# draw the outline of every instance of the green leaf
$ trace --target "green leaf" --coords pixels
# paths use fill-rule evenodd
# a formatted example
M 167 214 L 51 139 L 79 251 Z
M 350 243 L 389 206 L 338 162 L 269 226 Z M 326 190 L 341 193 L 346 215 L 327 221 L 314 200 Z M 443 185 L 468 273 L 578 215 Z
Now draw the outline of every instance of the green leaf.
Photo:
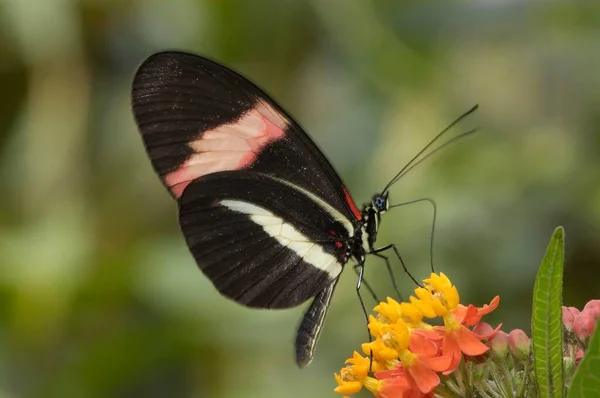
M 562 286 L 564 255 L 564 231 L 563 227 L 558 227 L 554 232 L 539 270 L 535 282 L 533 302 L 532 335 L 535 375 L 541 397 L 556 398 L 563 396 L 564 389 L 562 343 Z
M 593 336 L 588 346 L 584 357 L 580 364 L 571 384 L 568 396 L 569 398 L 592 397 L 597 397 L 600 390 L 600 328 L 597 327 Z

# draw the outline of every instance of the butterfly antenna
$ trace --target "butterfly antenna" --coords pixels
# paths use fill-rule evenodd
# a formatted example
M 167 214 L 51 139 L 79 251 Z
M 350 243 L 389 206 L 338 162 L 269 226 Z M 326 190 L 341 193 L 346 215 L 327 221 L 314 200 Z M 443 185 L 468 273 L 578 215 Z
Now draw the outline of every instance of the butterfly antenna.
M 413 167 L 417 165 L 423 160 L 427 158 L 432 154 L 436 152 L 440 149 L 446 146 L 451 142 L 455 142 L 457 137 L 453 139 L 442 145 L 435 150 L 429 154 L 423 159 L 419 160 L 420 157 L 430 148 L 448 131 L 462 120 L 471 114 L 478 109 L 479 105 L 477 104 L 471 108 L 456 119 L 439 133 L 420 151 L 399 171 L 385 187 L 381 193 L 384 193 L 400 178 L 405 175 L 407 171 L 412 169 Z
M 433 217 L 431 225 L 431 229 L 429 246 L 430 264 L 431 268 L 431 272 L 435 272 L 433 256 L 434 248 L 434 237 L 435 229 L 437 214 L 437 206 L 434 200 L 430 198 L 421 198 L 419 199 L 413 200 L 406 202 L 401 203 L 390 206 L 389 208 L 399 207 L 403 206 L 422 202 L 426 202 L 431 204 L 433 209 Z
M 459 135 L 449 140 L 443 144 L 433 150 L 421 159 L 420 159 L 409 167 L 404 170 L 393 182 L 394 183 L 404 176 L 416 167 L 429 158 L 438 152 L 447 147 L 476 133 L 479 129 L 475 128 Z
M 437 216 L 437 207 L 435 201 L 430 198 L 422 198 L 393 205 L 388 208 L 398 207 L 421 202 L 427 202 L 431 204 L 433 209 L 433 218 L 431 226 L 429 249 L 431 271 L 435 273 L 434 260 L 434 244 L 435 228 Z M 444 148 L 457 142 L 473 134 L 479 130 L 477 129 L 472 129 L 453 138 L 446 142 L 429 153 L 426 156 L 414 163 L 409 168 L 405 168 L 403 172 L 398 174 L 397 178 L 395 178 L 394 182 L 396 181 L 433 155 Z

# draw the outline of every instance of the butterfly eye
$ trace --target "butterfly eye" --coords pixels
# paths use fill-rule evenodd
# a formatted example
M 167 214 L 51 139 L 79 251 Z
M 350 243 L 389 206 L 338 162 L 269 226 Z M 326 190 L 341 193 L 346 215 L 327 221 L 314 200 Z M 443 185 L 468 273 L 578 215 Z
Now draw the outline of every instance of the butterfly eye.
M 377 210 L 382 211 L 386 210 L 386 200 L 383 196 L 379 195 L 375 195 L 373 199 L 373 203 Z

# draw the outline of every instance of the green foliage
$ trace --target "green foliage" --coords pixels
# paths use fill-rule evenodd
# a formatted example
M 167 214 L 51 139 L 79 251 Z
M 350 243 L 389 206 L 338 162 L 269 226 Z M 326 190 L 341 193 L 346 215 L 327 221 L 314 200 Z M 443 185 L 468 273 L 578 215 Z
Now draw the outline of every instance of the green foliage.
M 330 376 L 366 332 L 355 291 L 356 278 L 349 263 L 341 279 L 313 365 L 299 371 L 293 362 L 293 338 L 303 307 L 282 311 L 250 310 L 223 298 L 197 268 L 177 227 L 176 207 L 150 166 L 130 111 L 130 81 L 137 65 L 154 50 L 181 49 L 207 55 L 251 77 L 301 123 L 329 158 L 360 206 L 452 119 L 477 102 L 482 110 L 444 136 L 448 138 L 474 127 L 482 127 L 480 134 L 431 157 L 389 191 L 394 204 L 425 196 L 434 198 L 440 211 L 435 234 L 435 265 L 461 286 L 461 294 L 478 303 L 489 301 L 491 291 L 503 299 L 493 316 L 507 328 L 521 327 L 530 314 L 530 277 L 539 264 L 539 242 L 547 243 L 543 228 L 556 220 L 566 220 L 575 227 L 568 237 L 578 244 L 569 260 L 569 279 L 564 286 L 564 300 L 579 306 L 598 292 L 600 253 L 597 230 L 584 227 L 600 225 L 599 143 L 600 95 L 595 2 L 496 2 L 483 7 L 479 2 L 353 1 L 330 0 L 241 2 L 229 0 L 0 1 L 0 279 L 0 397 L 209 397 L 213 398 L 330 396 L 334 384 Z M 383 222 L 377 243 L 397 243 L 408 268 L 418 280 L 428 274 L 431 212 L 426 206 L 405 206 L 391 212 Z M 393 295 L 390 279 L 381 259 L 370 258 L 366 277 L 379 296 Z M 394 259 L 393 265 L 402 293 L 415 288 Z
M 577 372 L 574 377 L 569 391 L 568 398 L 585 398 L 598 396 L 598 391 L 600 391 L 600 328 L 597 327 L 589 345 L 588 346 L 584 357 L 581 363 L 579 364 Z
M 535 373 L 540 395 L 544 397 L 562 397 L 564 388 L 563 375 L 562 332 L 562 319 L 561 314 L 564 249 L 564 231 L 563 227 L 558 227 L 553 234 L 537 276 L 534 289 L 532 327 L 532 333 Z

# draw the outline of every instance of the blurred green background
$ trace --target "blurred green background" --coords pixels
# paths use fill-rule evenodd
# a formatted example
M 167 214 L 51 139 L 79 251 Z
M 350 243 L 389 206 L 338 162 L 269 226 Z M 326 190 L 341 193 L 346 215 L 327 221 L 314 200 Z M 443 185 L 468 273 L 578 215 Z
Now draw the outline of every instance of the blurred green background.
M 560 223 L 567 228 L 566 304 L 580 306 L 599 295 L 600 231 L 600 8 L 593 2 L 479 1 L 468 2 L 332 0 L 293 1 L 155 0 L 1 0 L 0 7 L 0 397 L 334 397 L 332 375 L 367 335 L 354 290 L 355 275 L 347 269 L 338 288 L 313 365 L 300 371 L 292 360 L 295 330 L 304 308 L 281 311 L 249 310 L 221 297 L 196 267 L 178 231 L 175 205 L 152 171 L 132 119 L 129 101 L 131 79 L 136 66 L 151 53 L 166 49 L 182 49 L 208 55 L 242 72 L 267 90 L 301 122 L 337 168 L 359 204 L 365 202 L 441 129 L 476 102 L 482 108 L 452 133 L 457 134 L 477 125 L 483 129 L 477 136 L 445 150 L 397 183 L 390 192 L 393 204 L 425 196 L 436 199 L 439 211 L 435 243 L 435 264 L 458 285 L 462 300 L 480 305 L 499 293 L 502 305 L 487 320 L 528 331 L 533 280 L 552 230 Z M 384 220 L 379 243 L 397 242 L 409 268 L 419 280 L 428 274 L 431 209 L 423 204 L 393 210 Z M 381 296 L 393 293 L 383 263 L 372 259 L 366 274 Z M 394 263 L 404 292 L 413 288 Z

